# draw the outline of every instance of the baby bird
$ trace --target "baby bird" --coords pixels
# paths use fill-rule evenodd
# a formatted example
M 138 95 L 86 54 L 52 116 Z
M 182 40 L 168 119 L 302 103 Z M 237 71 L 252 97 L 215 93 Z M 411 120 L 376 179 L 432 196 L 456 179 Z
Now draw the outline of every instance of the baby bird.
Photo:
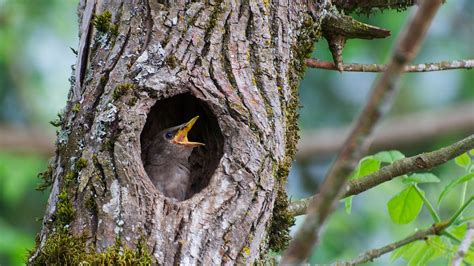
M 167 197 L 177 201 L 183 201 L 186 197 L 192 182 L 190 174 L 190 169 L 189 158 L 193 149 L 206 144 L 188 141 L 187 135 L 199 116 L 196 116 L 186 123 L 173 127 L 162 130 L 157 134 L 147 150 L 145 156 L 144 168 L 155 187 Z

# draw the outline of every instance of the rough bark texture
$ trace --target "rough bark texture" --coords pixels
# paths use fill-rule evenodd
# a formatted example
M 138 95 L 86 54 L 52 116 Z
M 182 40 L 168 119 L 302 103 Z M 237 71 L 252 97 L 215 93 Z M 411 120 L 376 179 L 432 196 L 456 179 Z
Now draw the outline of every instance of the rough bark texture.
M 304 57 L 314 41 L 315 25 L 308 15 L 306 1 L 213 1 L 209 3 L 185 1 L 83 1 L 78 10 L 81 26 L 78 60 L 67 107 L 61 119 L 55 159 L 52 163 L 52 189 L 36 251 L 29 260 L 34 264 L 48 247 L 48 239 L 63 226 L 68 234 L 84 237 L 88 251 L 100 253 L 117 244 L 134 249 L 142 238 L 157 264 L 189 264 L 251 263 L 267 250 L 273 206 L 285 206 L 286 196 L 282 190 L 294 154 L 297 137 L 297 84 L 303 69 Z M 196 140 L 207 144 L 194 153 L 194 195 L 182 202 L 170 202 L 154 187 L 143 168 L 141 150 L 158 129 L 184 122 L 197 114 L 201 115 L 196 132 Z M 277 195 L 282 202 L 275 204 Z

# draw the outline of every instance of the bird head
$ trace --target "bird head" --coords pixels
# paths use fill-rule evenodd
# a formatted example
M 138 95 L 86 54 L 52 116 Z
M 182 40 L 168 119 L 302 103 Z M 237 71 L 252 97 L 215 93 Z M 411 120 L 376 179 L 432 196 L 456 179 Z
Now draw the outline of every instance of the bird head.
M 195 123 L 199 116 L 196 116 L 187 122 L 178 126 L 173 127 L 163 130 L 163 137 L 168 143 L 178 145 L 184 148 L 192 148 L 205 145 L 204 143 L 196 142 L 189 141 L 187 135 Z

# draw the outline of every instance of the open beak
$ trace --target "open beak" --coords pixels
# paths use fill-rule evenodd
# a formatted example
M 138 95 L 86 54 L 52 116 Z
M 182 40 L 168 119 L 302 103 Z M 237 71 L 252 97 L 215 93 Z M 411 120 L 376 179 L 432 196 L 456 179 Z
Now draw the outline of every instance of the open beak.
M 193 142 L 189 141 L 187 135 L 195 123 L 199 116 L 197 116 L 193 118 L 188 122 L 182 125 L 175 135 L 172 141 L 173 143 L 187 146 L 192 147 L 202 146 L 206 144 L 198 142 Z

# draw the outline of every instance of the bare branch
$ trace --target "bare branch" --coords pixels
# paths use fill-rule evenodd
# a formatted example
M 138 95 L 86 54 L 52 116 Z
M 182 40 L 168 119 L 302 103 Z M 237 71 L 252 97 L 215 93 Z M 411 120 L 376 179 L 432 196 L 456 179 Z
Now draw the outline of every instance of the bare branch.
M 329 70 L 357 72 L 381 72 L 386 71 L 387 65 L 381 64 L 343 64 L 341 69 L 335 66 L 333 62 L 326 61 L 322 61 L 315 59 L 306 59 L 305 64 L 309 67 Z M 408 65 L 404 67 L 403 72 L 424 72 L 439 71 L 459 69 L 472 69 L 474 66 L 474 59 L 468 59 L 464 60 L 443 61 L 435 63 L 428 63 L 413 65 Z
M 54 134 L 48 134 L 48 131 L 43 129 L 30 127 L 22 127 L 4 126 L 0 126 L 0 150 L 12 150 L 16 152 L 22 152 L 29 153 L 33 152 L 38 153 L 44 155 L 51 156 L 54 151 Z
M 370 147 L 370 151 L 375 151 L 391 149 L 399 149 L 422 143 L 428 143 L 438 137 L 455 133 L 466 134 L 474 132 L 474 102 L 467 102 L 440 110 L 413 113 L 405 116 L 395 117 L 383 122 L 374 133 L 374 140 Z M 304 131 L 298 144 L 297 160 L 306 160 L 313 157 L 322 157 L 331 155 L 337 152 L 343 144 L 344 140 L 348 136 L 350 128 L 345 126 L 344 128 L 326 128 L 308 131 Z
M 321 187 L 319 196 L 309 204 L 307 215 L 302 225 L 291 242 L 289 247 L 283 256 L 281 264 L 297 264 L 303 262 L 313 250 L 314 244 L 318 241 L 320 229 L 330 214 L 343 191 L 342 189 L 347 181 L 347 177 L 352 171 L 357 162 L 362 156 L 368 147 L 370 136 L 375 125 L 390 107 L 396 88 L 395 84 L 403 69 L 404 65 L 412 60 L 416 54 L 434 15 L 441 4 L 441 0 L 423 1 L 417 12 L 400 37 L 386 71 L 375 83 L 369 99 L 363 111 L 357 121 L 341 152 L 327 175 Z
M 444 163 L 474 148 L 474 134 L 451 145 L 438 150 L 409 157 L 396 161 L 392 164 L 383 167 L 378 171 L 370 175 L 353 180 L 349 182 L 341 198 L 359 194 L 372 188 L 380 184 L 391 180 L 396 177 L 422 170 L 426 171 Z M 289 211 L 292 215 L 296 216 L 301 215 L 306 213 L 306 209 L 309 203 L 319 197 L 317 193 L 315 196 L 295 201 L 290 204 Z
M 474 103 L 468 102 L 441 110 L 416 113 L 390 119 L 383 123 L 380 127 L 374 134 L 374 140 L 370 147 L 370 151 L 407 147 L 414 144 L 427 143 L 438 137 L 456 133 L 463 133 L 474 132 Z M 30 127 L 14 127 L 6 125 L 0 125 L 0 150 L 11 150 L 17 152 L 22 152 L 37 153 L 49 156 L 53 155 L 54 151 L 55 133 L 41 128 Z M 312 157 L 322 157 L 331 155 L 339 150 L 348 134 L 350 129 L 347 126 L 342 128 L 326 128 L 315 130 L 304 131 L 298 144 L 298 151 L 296 155 L 296 160 L 306 160 Z
M 354 259 L 350 261 L 342 262 L 337 262 L 332 265 L 355 265 L 371 261 L 385 254 L 393 251 L 398 248 L 419 240 L 423 240 L 432 235 L 438 235 L 446 228 L 451 224 L 446 222 L 442 223 L 434 224 L 434 225 L 424 230 L 418 231 L 411 235 L 399 241 L 392 243 L 380 248 L 370 250 L 360 255 Z
M 464 238 L 459 246 L 457 253 L 455 254 L 453 258 L 452 263 L 453 266 L 460 266 L 471 244 L 473 243 L 474 239 L 474 227 L 471 223 L 467 223 L 467 229 Z
M 456 133 L 463 133 L 474 132 L 474 102 L 468 102 L 441 110 L 416 113 L 390 119 L 383 123 L 374 134 L 374 140 L 370 147 L 370 151 L 408 147 L 414 144 L 427 143 L 438 137 Z M 30 127 L 14 127 L 6 125 L 0 125 L 0 150 L 22 151 L 50 156 L 54 154 L 54 132 L 40 128 Z M 331 155 L 337 152 L 342 146 L 345 139 L 349 133 L 349 127 L 341 128 L 325 128 L 316 130 L 304 131 L 298 144 L 298 151 L 296 155 L 296 160 L 306 160 L 312 157 L 322 157 Z
M 332 3 L 338 7 L 344 9 L 350 10 L 358 8 L 392 8 L 407 7 L 415 4 L 419 1 L 415 0 L 333 0 Z

